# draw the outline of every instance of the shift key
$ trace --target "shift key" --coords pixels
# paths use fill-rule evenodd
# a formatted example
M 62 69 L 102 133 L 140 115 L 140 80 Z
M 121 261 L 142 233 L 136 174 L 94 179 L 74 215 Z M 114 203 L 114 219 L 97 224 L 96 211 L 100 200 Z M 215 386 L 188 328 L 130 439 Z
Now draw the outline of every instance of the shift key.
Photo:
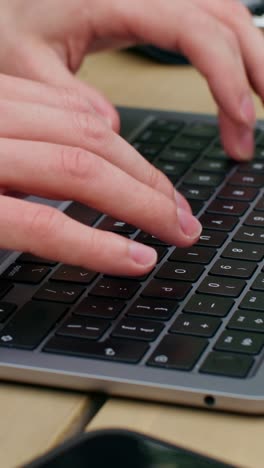
M 45 338 L 48 333 L 65 313 L 67 309 L 66 305 L 48 302 L 32 302 L 27 303 L 19 310 L 17 312 L 0 333 L 0 345 L 17 348 L 32 349 L 38 346 L 41 341 Z

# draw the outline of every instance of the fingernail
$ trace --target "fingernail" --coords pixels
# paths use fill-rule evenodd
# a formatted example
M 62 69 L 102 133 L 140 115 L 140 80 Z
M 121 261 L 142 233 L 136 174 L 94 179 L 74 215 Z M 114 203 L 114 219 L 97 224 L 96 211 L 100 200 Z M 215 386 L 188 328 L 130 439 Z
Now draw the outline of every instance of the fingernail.
M 156 264 L 157 260 L 157 254 L 156 250 L 142 244 L 134 242 L 136 243 L 130 243 L 130 257 L 138 264 L 145 266 L 150 266 Z
M 184 234 L 191 239 L 194 239 L 199 237 L 201 233 L 202 229 L 202 227 L 199 221 L 191 214 L 187 211 L 180 208 L 179 207 L 177 211 L 178 215 L 178 218 L 180 226 Z
M 245 95 L 243 99 L 242 98 L 241 106 L 240 110 L 242 118 L 245 124 L 251 128 L 253 128 L 255 124 L 256 120 L 256 117 L 254 105 L 253 101 L 250 95 Z
M 240 159 L 243 160 L 249 160 L 253 157 L 254 149 L 254 138 L 253 131 L 246 128 L 241 134 L 238 148 L 237 152 Z
M 186 199 L 185 199 L 183 195 L 182 195 L 177 191 L 175 189 L 175 196 L 177 207 L 190 212 L 191 214 L 192 212 L 191 208 L 190 206 Z

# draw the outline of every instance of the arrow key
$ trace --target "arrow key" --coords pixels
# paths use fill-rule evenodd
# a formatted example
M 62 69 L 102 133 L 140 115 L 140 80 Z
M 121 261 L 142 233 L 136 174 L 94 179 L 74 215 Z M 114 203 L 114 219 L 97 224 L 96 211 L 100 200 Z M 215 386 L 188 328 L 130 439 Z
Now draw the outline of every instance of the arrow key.
M 220 326 L 222 322 L 220 319 L 213 317 L 183 313 L 178 316 L 170 329 L 170 333 L 178 333 L 192 335 L 207 337 L 212 337 Z

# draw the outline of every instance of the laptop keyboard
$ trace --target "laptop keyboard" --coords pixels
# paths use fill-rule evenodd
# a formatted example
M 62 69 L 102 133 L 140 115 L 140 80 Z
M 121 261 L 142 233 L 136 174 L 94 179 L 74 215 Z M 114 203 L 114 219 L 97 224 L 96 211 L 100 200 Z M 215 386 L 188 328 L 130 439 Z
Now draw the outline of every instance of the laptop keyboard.
M 256 153 L 254 161 L 237 165 L 229 159 L 221 145 L 217 125 L 196 121 L 189 123 L 172 119 L 156 119 L 150 121 L 131 142 L 135 148 L 164 173 L 187 199 L 204 228 L 197 245 L 184 249 L 173 247 L 129 224 L 102 214 L 77 202 L 71 203 L 65 211 L 67 215 L 87 225 L 118 233 L 154 247 L 158 254 L 158 264 L 151 273 L 142 277 L 117 277 L 100 274 L 81 268 L 60 264 L 24 253 L 2 273 L 0 280 L 0 346 L 94 359 L 100 359 L 136 365 L 237 378 L 247 378 L 255 374 L 263 356 L 264 334 L 264 270 L 262 260 L 264 256 L 264 198 L 262 190 L 264 186 L 264 131 L 256 130 Z M 28 286 L 24 302 L 18 305 L 6 299 L 11 289 L 20 286 L 20 298 L 23 285 Z

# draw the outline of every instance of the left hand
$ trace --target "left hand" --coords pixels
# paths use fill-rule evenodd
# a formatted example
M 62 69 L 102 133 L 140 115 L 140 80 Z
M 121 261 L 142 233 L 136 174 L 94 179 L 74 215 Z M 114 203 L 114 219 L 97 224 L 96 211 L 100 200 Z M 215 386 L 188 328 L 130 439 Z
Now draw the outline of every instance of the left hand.
M 128 0 L 44 0 L 40 2 L 33 0 L 1 0 L 0 37 L 2 46 L 0 52 L 0 72 L 19 76 L 44 82 L 65 90 L 74 90 L 80 102 L 86 100 L 92 105 L 96 112 L 109 122 L 114 130 L 118 130 L 119 120 L 115 109 L 98 91 L 78 80 L 74 75 L 87 52 L 93 51 L 108 47 L 123 46 L 139 43 L 151 43 L 160 47 L 182 51 L 206 78 L 219 108 L 219 118 L 223 143 L 230 155 L 237 159 L 248 159 L 253 152 L 253 128 L 255 121 L 254 108 L 252 103 L 251 86 L 264 101 L 264 82 L 263 78 L 264 44 L 262 34 L 253 26 L 250 14 L 237 0 Z

